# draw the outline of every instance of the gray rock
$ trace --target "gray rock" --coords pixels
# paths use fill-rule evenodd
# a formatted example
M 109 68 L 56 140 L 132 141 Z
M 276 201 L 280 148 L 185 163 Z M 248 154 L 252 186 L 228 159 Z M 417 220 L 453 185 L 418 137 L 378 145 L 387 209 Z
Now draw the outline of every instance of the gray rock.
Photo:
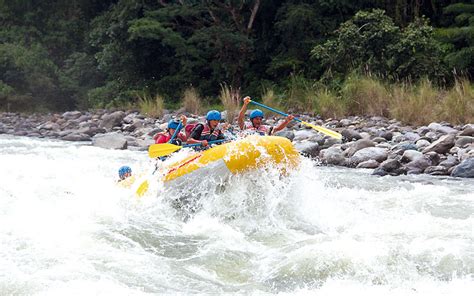
M 302 142 L 298 142 L 294 144 L 295 149 L 301 153 L 302 154 L 309 157 L 317 157 L 319 154 L 319 147 L 318 143 L 313 142 L 309 141 L 304 141 Z
M 444 126 L 438 123 L 430 123 L 428 126 L 431 130 L 445 134 L 450 134 L 459 132 L 457 130 L 452 128 L 448 126 Z
M 341 144 L 342 142 L 341 140 L 330 137 L 329 137 L 324 140 L 323 148 L 327 148 L 331 147 L 336 144 Z
M 391 141 L 393 137 L 393 133 L 390 131 L 384 131 L 386 132 L 382 132 L 380 135 L 380 137 L 382 137 L 389 141 Z
M 420 152 L 415 150 L 405 150 L 403 153 L 402 158 L 402 162 L 410 162 L 422 157 L 423 157 L 423 153 Z
M 102 122 L 100 123 L 100 127 L 104 128 L 108 131 L 112 130 L 115 127 L 117 127 L 121 125 L 122 121 L 126 114 L 122 111 L 117 111 L 110 114 L 104 114 L 102 117 Z
M 450 150 L 450 148 L 454 146 L 455 135 L 453 134 L 449 134 L 441 137 L 436 141 L 431 144 L 421 152 L 426 153 L 432 151 L 442 154 L 444 154 Z
M 387 173 L 383 168 L 379 167 L 375 169 L 372 173 L 372 175 L 380 176 L 384 176 L 388 175 L 388 171 Z
M 466 126 L 468 127 L 465 127 L 463 131 L 458 135 L 462 136 L 468 136 L 473 137 L 474 135 L 474 127 L 470 126 Z
M 448 174 L 448 170 L 446 167 L 442 166 L 428 166 L 424 171 L 425 174 L 436 175 L 446 175 Z
M 371 159 L 381 162 L 387 159 L 388 153 L 387 149 L 375 147 L 367 147 L 369 148 L 364 148 L 358 151 L 350 158 L 350 162 L 356 165 L 360 163 Z
M 65 118 L 67 120 L 79 119 L 78 118 L 83 114 L 79 111 L 69 111 L 64 113 L 63 112 L 62 117 Z
M 73 132 L 69 134 L 62 137 L 61 138 L 62 140 L 69 141 L 90 141 L 91 139 L 92 138 L 88 135 L 83 133 L 75 132 Z
M 416 145 L 418 149 L 423 149 L 429 146 L 430 144 L 431 143 L 427 140 L 425 139 L 421 139 L 416 142 Z
M 362 162 L 357 165 L 356 168 L 359 168 L 374 169 L 376 168 L 381 164 L 375 160 L 369 160 Z
M 428 156 L 424 156 L 416 159 L 405 165 L 409 174 L 417 174 L 421 173 L 428 167 L 433 165 L 431 160 Z
M 456 147 L 460 147 L 463 148 L 463 147 L 468 145 L 469 144 L 474 143 L 474 137 L 468 136 L 459 136 L 461 137 L 457 137 L 455 144 Z
M 394 172 L 398 169 L 399 169 L 401 165 L 399 161 L 396 159 L 387 159 L 380 164 L 380 168 L 387 172 Z
M 305 140 L 310 138 L 315 134 L 310 130 L 298 130 L 294 132 L 294 136 L 293 141 L 300 141 Z
M 456 177 L 470 178 L 474 178 L 474 157 L 472 157 L 462 161 L 460 164 L 455 167 L 454 168 L 451 174 L 451 176 Z
M 357 141 L 349 144 L 350 145 L 348 149 L 344 151 L 344 156 L 348 157 L 352 157 L 356 152 L 364 148 L 370 147 L 374 147 L 375 145 L 376 144 L 372 141 L 367 139 L 361 139 Z
M 345 163 L 345 159 L 343 155 L 342 156 L 343 150 L 339 147 L 329 147 L 331 148 L 321 150 L 319 155 L 322 162 L 329 164 L 337 165 L 341 165 Z
M 452 156 L 453 155 L 448 155 L 447 159 L 439 163 L 440 166 L 443 166 L 449 169 L 450 168 L 458 164 L 459 162 L 456 157 Z
M 109 133 L 107 134 L 100 134 L 96 135 L 92 138 L 92 142 L 93 146 L 97 146 L 102 148 L 113 149 L 126 149 L 127 147 L 127 142 L 126 138 L 122 135 L 117 133 Z
M 285 137 L 291 141 L 295 138 L 295 135 L 293 131 L 289 130 L 282 130 L 284 131 L 280 131 L 274 134 L 276 136 Z
M 344 129 L 341 133 L 345 140 L 349 141 L 358 140 L 362 138 L 362 136 L 356 130 L 352 129 Z

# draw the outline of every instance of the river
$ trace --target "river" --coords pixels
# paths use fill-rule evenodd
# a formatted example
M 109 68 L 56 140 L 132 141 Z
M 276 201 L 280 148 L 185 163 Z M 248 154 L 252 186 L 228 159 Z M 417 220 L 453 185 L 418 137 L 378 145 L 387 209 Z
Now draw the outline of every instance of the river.
M 135 173 L 142 172 L 148 177 L 153 164 L 145 152 L 106 150 L 86 144 L 0 135 L 0 295 L 130 295 L 179 294 L 383 295 L 470 295 L 474 289 L 474 180 L 420 176 L 376 177 L 370 175 L 370 170 L 323 167 L 308 159 L 304 159 L 299 169 L 284 177 L 272 169 L 234 177 L 225 185 L 200 191 L 200 210 L 184 219 L 181 211 L 173 207 L 169 197 L 155 181 L 145 196 L 136 199 L 132 191 L 116 185 L 117 171 L 121 165 L 129 164 Z

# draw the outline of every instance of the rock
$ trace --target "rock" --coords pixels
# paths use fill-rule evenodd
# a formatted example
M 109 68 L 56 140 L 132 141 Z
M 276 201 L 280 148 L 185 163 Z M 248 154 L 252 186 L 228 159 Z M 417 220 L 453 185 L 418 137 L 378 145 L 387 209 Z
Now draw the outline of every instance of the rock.
M 69 141 L 90 141 L 91 139 L 92 138 L 88 135 L 83 133 L 75 132 L 73 132 L 69 134 L 62 137 L 61 138 L 62 140 Z
M 421 152 L 426 153 L 432 151 L 442 154 L 444 154 L 450 150 L 450 148 L 454 146 L 455 135 L 453 134 L 448 134 L 450 135 L 445 135 L 441 137 L 436 141 L 431 144 Z
M 442 166 L 428 166 L 424 171 L 425 174 L 436 175 L 446 175 L 448 174 L 448 170 L 446 167 Z
M 341 144 L 342 142 L 341 140 L 330 137 L 324 140 L 324 143 L 322 147 L 324 148 L 328 148 L 336 144 Z
M 373 142 L 378 143 L 386 142 L 387 140 L 385 138 L 381 137 L 374 137 L 372 140 Z
M 451 176 L 456 177 L 470 178 L 474 178 L 474 157 L 472 157 L 462 161 L 459 165 L 455 166 L 451 174 Z
M 457 130 L 452 128 L 448 126 L 444 126 L 438 123 L 430 123 L 428 126 L 431 130 L 445 134 L 454 134 L 458 132 Z
M 319 155 L 322 162 L 329 164 L 337 165 L 341 165 L 345 163 L 345 159 L 342 153 L 343 153 L 342 149 L 339 147 L 332 147 L 325 149 L 321 150 Z
M 447 159 L 439 163 L 440 166 L 443 166 L 449 169 L 450 168 L 458 164 L 459 162 L 456 157 L 449 155 L 448 155 Z
M 294 132 L 294 136 L 293 141 L 299 141 L 306 140 L 312 137 L 315 134 L 310 130 L 298 130 Z
M 415 159 L 407 164 L 406 165 L 407 170 L 409 174 L 418 174 L 423 172 L 427 167 L 432 166 L 432 162 L 430 158 L 429 157 L 424 155 L 423 157 Z
M 393 136 L 393 133 L 390 131 L 384 131 L 386 132 L 382 132 L 380 135 L 380 137 L 382 137 L 386 139 L 387 141 L 391 141 Z
M 422 157 L 423 157 L 423 153 L 420 152 L 415 150 L 405 150 L 403 153 L 402 158 L 402 162 L 410 162 Z
M 375 160 L 371 160 L 373 159 L 369 160 L 360 163 L 355 167 L 358 168 L 374 169 L 378 167 L 379 167 L 380 163 Z
M 418 133 L 410 132 L 406 132 L 404 136 L 406 140 L 410 141 L 415 142 L 420 139 L 420 135 L 416 134 Z
M 313 157 L 317 157 L 319 154 L 319 147 L 318 143 L 313 142 L 309 141 L 305 141 L 301 142 L 298 142 L 294 144 L 295 149 L 305 156 Z
M 375 169 L 372 173 L 372 175 L 383 176 L 384 176 L 388 175 L 388 171 L 387 173 L 383 168 L 379 167 Z
M 64 119 L 69 120 L 77 119 L 83 114 L 79 111 L 70 111 L 63 113 L 62 116 Z
M 394 172 L 398 169 L 399 169 L 401 165 L 399 161 L 395 159 L 387 159 L 380 164 L 380 168 L 387 172 Z
M 421 140 L 416 141 L 416 147 L 421 150 L 422 149 L 426 148 L 427 147 L 431 144 L 428 140 L 424 139 L 419 139 Z
M 412 143 L 408 142 L 403 142 L 393 146 L 391 150 L 395 153 L 402 155 L 406 150 L 416 150 L 418 149 L 416 145 Z
M 350 142 L 350 147 L 346 150 L 344 152 L 344 156 L 348 157 L 352 157 L 356 152 L 364 148 L 370 147 L 374 147 L 375 145 L 375 143 L 370 140 L 366 139 L 361 139 L 355 142 L 351 143 Z
M 472 126 L 469 126 L 465 127 L 463 131 L 458 135 L 462 136 L 468 136 L 473 137 L 474 135 L 474 127 Z
M 112 130 L 113 128 L 121 125 L 122 121 L 126 114 L 122 111 L 117 111 L 110 114 L 104 114 L 102 117 L 102 121 L 99 126 L 106 129 L 108 131 Z
M 468 136 L 459 136 L 461 137 L 457 137 L 455 144 L 456 147 L 460 147 L 463 148 L 463 147 L 468 145 L 469 144 L 474 143 L 474 137 Z
M 107 134 L 100 134 L 96 135 L 92 138 L 92 142 L 93 146 L 110 149 L 126 149 L 127 147 L 127 142 L 126 138 L 122 135 L 117 133 L 109 133 Z
M 357 140 L 361 139 L 362 137 L 356 130 L 352 129 L 344 129 L 341 133 L 343 137 L 346 141 L 350 141 Z
M 388 154 L 387 150 L 383 148 L 373 147 L 367 147 L 369 148 L 364 148 L 358 151 L 350 158 L 350 162 L 356 165 L 360 163 L 371 159 L 381 162 L 387 159 Z
M 291 141 L 295 138 L 295 133 L 293 131 L 289 130 L 282 130 L 284 131 L 280 131 L 274 134 L 276 136 L 285 137 Z

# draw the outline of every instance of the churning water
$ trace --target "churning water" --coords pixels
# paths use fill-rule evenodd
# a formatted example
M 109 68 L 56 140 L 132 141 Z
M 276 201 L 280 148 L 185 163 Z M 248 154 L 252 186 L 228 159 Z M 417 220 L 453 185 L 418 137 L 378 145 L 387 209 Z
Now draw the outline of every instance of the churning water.
M 224 184 L 215 184 L 206 179 L 192 194 L 200 197 L 198 210 L 190 214 L 173 207 L 170 194 L 155 181 L 145 196 L 139 199 L 134 196 L 134 191 L 116 185 L 117 169 L 127 163 L 135 172 L 144 172 L 149 177 L 153 164 L 144 152 L 106 150 L 82 144 L 0 135 L 0 295 L 7 295 L 93 295 L 200 294 L 279 294 L 320 295 L 350 294 L 363 295 L 470 295 L 474 289 L 474 181 L 423 176 L 375 177 L 365 170 L 320 167 L 306 158 L 299 169 L 284 177 L 271 169 L 233 177 Z

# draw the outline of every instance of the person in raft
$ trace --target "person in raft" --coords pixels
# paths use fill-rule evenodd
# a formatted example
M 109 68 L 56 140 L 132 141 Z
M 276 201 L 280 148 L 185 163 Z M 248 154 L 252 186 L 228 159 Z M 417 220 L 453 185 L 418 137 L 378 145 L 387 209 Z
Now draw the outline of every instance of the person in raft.
M 191 132 L 189 138 L 188 136 L 187 143 L 190 144 L 201 143 L 202 147 L 207 147 L 209 141 L 213 141 L 218 140 L 225 139 L 223 132 L 219 126 L 219 123 L 221 119 L 221 115 L 219 111 L 215 110 L 212 110 L 207 113 L 206 118 L 206 123 L 199 123 L 195 125 Z
M 164 132 L 157 133 L 153 138 L 155 140 L 155 144 L 158 144 L 167 143 L 170 141 L 176 130 L 179 126 L 180 122 L 176 120 L 171 119 L 168 123 L 167 130 Z M 185 134 L 178 131 L 177 134 L 171 143 L 171 144 L 178 145 L 182 145 L 182 143 L 186 142 L 187 138 Z M 181 124 L 180 129 L 186 125 L 187 120 L 186 116 L 182 115 L 180 116 Z
M 247 107 L 251 100 L 250 96 L 246 96 L 243 100 L 243 105 L 239 113 L 238 119 L 238 123 L 241 130 L 250 133 L 255 133 L 261 135 L 271 135 L 285 128 L 294 118 L 294 116 L 290 115 L 287 116 L 284 121 L 280 122 L 276 127 L 270 127 L 272 126 L 262 124 L 264 113 L 259 109 L 253 110 L 250 114 L 250 122 L 244 122 L 245 114 Z
M 119 178 L 118 182 L 124 181 L 126 179 L 132 176 L 132 171 L 130 167 L 128 166 L 124 166 L 120 167 L 118 172 L 119 176 Z

